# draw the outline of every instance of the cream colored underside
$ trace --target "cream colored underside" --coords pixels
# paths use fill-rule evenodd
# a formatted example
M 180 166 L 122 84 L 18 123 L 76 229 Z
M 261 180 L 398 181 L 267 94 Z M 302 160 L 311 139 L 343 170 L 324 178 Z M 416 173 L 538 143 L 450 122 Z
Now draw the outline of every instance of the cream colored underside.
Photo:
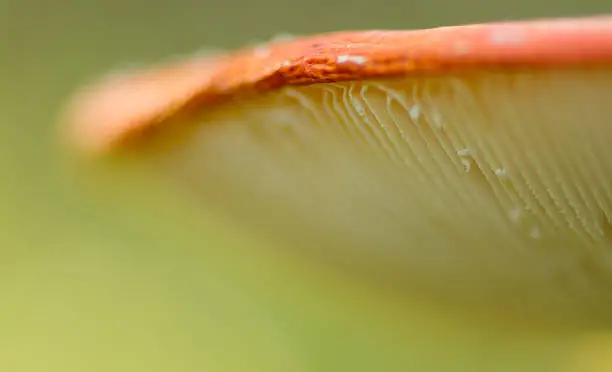
M 575 71 L 470 72 L 462 75 L 329 84 L 287 88 L 270 94 L 235 100 L 198 117 L 197 131 L 158 155 L 195 191 L 193 197 L 233 215 L 239 222 L 273 240 L 347 262 L 376 266 L 417 292 L 474 306 L 484 301 L 516 309 L 587 313 L 612 319 L 612 67 Z

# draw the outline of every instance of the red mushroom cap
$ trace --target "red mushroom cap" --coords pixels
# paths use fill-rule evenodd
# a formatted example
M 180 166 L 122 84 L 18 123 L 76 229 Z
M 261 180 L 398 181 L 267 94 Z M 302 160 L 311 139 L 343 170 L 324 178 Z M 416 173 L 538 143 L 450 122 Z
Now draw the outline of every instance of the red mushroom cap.
M 269 91 L 286 86 L 440 73 L 459 69 L 486 68 L 540 67 L 612 63 L 612 16 L 595 17 L 505 22 L 402 31 L 360 31 L 332 33 L 251 47 L 228 54 L 194 60 L 181 61 L 112 77 L 90 87 L 76 97 L 67 113 L 71 139 L 86 151 L 102 151 L 110 149 L 189 108 L 202 108 L 243 93 Z

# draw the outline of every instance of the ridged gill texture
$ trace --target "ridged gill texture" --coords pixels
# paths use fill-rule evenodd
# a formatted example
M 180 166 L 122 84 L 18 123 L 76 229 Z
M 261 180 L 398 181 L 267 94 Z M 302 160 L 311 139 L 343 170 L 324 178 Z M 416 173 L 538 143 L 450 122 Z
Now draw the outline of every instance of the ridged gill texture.
M 581 315 L 612 322 L 612 158 L 610 154 L 612 134 L 612 65 L 585 69 L 481 70 L 435 76 L 345 82 L 288 87 L 262 95 L 247 95 L 205 110 L 186 125 L 167 125 L 147 152 L 190 188 L 194 198 L 230 216 L 268 239 L 346 264 L 374 268 L 398 285 L 432 298 L 471 307 L 493 306 L 515 312 Z

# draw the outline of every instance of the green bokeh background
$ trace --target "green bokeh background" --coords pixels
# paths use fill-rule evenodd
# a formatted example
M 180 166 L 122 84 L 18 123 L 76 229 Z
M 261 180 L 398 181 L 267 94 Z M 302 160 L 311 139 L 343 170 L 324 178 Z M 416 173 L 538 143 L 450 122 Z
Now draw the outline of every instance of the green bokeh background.
M 403 29 L 491 20 L 604 13 L 612 9 L 608 0 L 554 0 L 497 2 L 482 0 L 447 1 L 439 0 L 257 1 L 159 0 L 0 0 L 0 357 L 0 371 L 434 371 L 560 371 L 572 349 L 572 337 L 526 335 L 470 326 L 422 306 L 397 299 L 349 277 L 300 260 L 272 253 L 191 203 L 156 175 L 134 170 L 121 171 L 81 165 L 57 145 L 57 114 L 72 91 L 95 76 L 117 67 L 145 64 L 214 47 L 230 48 L 269 38 L 280 33 L 303 34 L 348 29 Z

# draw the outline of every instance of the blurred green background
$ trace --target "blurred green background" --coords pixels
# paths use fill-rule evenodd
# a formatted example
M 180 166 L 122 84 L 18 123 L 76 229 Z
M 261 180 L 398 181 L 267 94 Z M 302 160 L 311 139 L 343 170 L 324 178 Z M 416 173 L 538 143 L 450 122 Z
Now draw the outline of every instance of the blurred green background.
M 463 371 L 519 371 L 574 370 L 568 363 L 575 348 L 573 337 L 508 332 L 490 326 L 476 327 L 420 305 L 404 302 L 343 274 L 330 272 L 294 257 L 274 255 L 190 203 L 156 175 L 129 169 L 122 171 L 80 164 L 57 144 L 57 114 L 73 90 L 110 69 L 149 63 L 210 48 L 230 48 L 270 38 L 280 33 L 303 34 L 349 29 L 401 29 L 505 19 L 596 14 L 611 10 L 609 0 L 555 0 L 496 2 L 482 0 L 446 1 L 441 0 L 335 1 L 228 0 L 224 1 L 114 0 L 0 0 L 0 165 L 0 329 L 0 371 Z

